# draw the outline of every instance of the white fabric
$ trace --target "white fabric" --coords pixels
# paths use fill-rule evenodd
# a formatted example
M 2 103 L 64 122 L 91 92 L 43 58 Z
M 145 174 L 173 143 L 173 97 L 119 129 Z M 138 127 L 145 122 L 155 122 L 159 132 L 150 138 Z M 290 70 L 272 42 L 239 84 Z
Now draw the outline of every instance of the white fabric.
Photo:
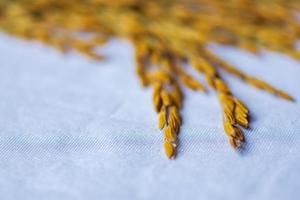
M 245 132 L 248 141 L 245 152 L 239 153 L 232 150 L 222 129 L 220 108 L 213 91 L 207 95 L 186 90 L 186 99 L 182 113 L 184 122 L 180 136 L 180 145 L 177 159 L 173 161 L 166 160 L 163 150 L 163 136 L 157 128 L 157 118 L 151 102 L 151 90 L 141 88 L 134 72 L 133 48 L 127 42 L 113 41 L 101 51 L 109 58 L 101 63 L 93 62 L 74 54 L 65 56 L 52 49 L 36 43 L 28 43 L 1 34 L 0 42 L 0 200 L 41 200 L 64 199 L 68 200 L 99 199 L 133 200 L 138 199 L 154 200 L 167 199 L 213 199 L 232 200 L 236 199 L 277 200 L 300 199 L 300 101 L 300 66 L 298 62 L 278 54 L 266 53 L 260 58 L 232 48 L 212 47 L 218 55 L 248 73 L 263 79 L 293 95 L 299 101 L 295 103 L 287 102 L 255 89 L 234 78 L 226 79 L 234 92 L 250 109 L 253 117 L 252 130 Z

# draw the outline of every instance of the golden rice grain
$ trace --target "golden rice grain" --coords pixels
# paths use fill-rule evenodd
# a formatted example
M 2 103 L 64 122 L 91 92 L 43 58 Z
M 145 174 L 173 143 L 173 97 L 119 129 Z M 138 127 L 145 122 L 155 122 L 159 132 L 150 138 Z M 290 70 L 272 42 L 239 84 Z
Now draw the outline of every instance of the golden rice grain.
M 157 81 L 163 83 L 170 83 L 171 81 L 171 80 L 170 76 L 166 73 L 161 71 L 157 71 L 157 72 L 152 73 L 149 75 L 149 79 L 151 79 L 153 81 Z
M 178 85 L 176 84 L 177 85 L 173 85 L 173 89 L 171 93 L 170 94 L 173 100 L 174 104 L 177 108 L 181 108 L 182 104 L 183 96 L 181 91 Z
M 170 143 L 175 143 L 177 138 L 177 134 L 175 130 L 170 126 L 167 126 L 165 130 L 165 140 L 169 142 Z
M 170 95 L 166 90 L 162 90 L 160 94 L 161 96 L 162 101 L 164 106 L 168 106 L 172 105 L 173 101 L 172 102 L 172 97 Z
M 159 113 L 159 129 L 162 130 L 165 126 L 167 122 L 167 116 L 166 109 L 164 106 L 164 109 L 163 107 Z
M 153 101 L 156 112 L 159 112 L 161 109 L 162 103 L 162 99 L 160 93 L 161 95 L 161 85 L 158 83 L 154 83 L 153 86 Z
M 169 159 L 173 159 L 175 156 L 175 147 L 170 143 L 166 140 L 165 139 L 164 146 L 166 155 Z
M 249 120 L 248 122 L 247 117 L 238 115 L 235 115 L 236 120 L 239 125 L 245 128 L 248 128 L 249 124 Z

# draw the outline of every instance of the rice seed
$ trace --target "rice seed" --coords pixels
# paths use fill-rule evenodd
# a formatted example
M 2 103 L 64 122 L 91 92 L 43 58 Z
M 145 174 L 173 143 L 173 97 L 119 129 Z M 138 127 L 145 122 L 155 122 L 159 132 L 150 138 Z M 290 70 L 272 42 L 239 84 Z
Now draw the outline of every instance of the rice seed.
M 171 106 L 169 109 L 169 119 L 174 119 L 175 123 L 179 125 L 181 124 L 181 119 L 177 109 L 175 106 Z
M 161 109 L 162 105 L 162 98 L 160 94 L 161 92 L 161 85 L 157 83 L 153 84 L 153 91 L 154 89 L 153 96 L 153 101 L 156 113 L 157 111 L 158 113 Z
M 182 93 L 180 89 L 177 85 L 173 85 L 173 89 L 170 95 L 171 95 L 172 98 L 174 103 L 177 108 L 181 108 L 182 106 L 182 102 L 183 98 Z
M 236 109 L 239 109 L 241 113 L 242 112 L 248 114 L 249 112 L 248 108 L 239 100 L 235 98 L 234 97 L 234 101 L 236 105 Z
M 229 138 L 230 143 L 233 148 L 237 148 L 241 147 L 241 146 L 244 141 L 244 137 L 240 129 L 236 127 L 235 127 L 231 124 L 229 122 L 225 122 L 224 125 L 224 129 L 227 134 Z
M 161 96 L 162 101 L 164 106 L 168 106 L 172 105 L 172 101 L 173 102 L 171 97 L 167 91 L 166 90 L 162 90 L 160 94 Z
M 166 155 L 169 159 L 173 159 L 175 156 L 175 147 L 170 143 L 166 140 L 165 140 L 164 144 L 165 152 Z
M 170 126 L 167 126 L 165 130 L 165 140 L 169 142 L 170 143 L 175 143 L 177 138 L 177 134 L 175 130 Z
M 238 124 L 243 127 L 246 128 L 248 128 L 249 124 L 249 123 L 246 117 L 238 115 L 235 116 L 237 117 L 235 117 Z
M 166 114 L 167 115 L 165 107 L 164 109 L 163 107 L 159 113 L 159 129 L 162 130 L 165 126 L 167 121 L 166 117 L 167 118 Z
M 236 119 L 231 110 L 225 109 L 223 111 L 224 115 L 223 113 L 224 119 L 224 120 L 230 123 L 231 124 L 235 124 L 236 120 Z
M 148 78 L 152 80 L 153 81 L 157 81 L 163 83 L 170 83 L 171 81 L 171 79 L 169 75 L 164 72 L 160 71 L 156 71 L 158 72 L 154 72 L 150 74 Z

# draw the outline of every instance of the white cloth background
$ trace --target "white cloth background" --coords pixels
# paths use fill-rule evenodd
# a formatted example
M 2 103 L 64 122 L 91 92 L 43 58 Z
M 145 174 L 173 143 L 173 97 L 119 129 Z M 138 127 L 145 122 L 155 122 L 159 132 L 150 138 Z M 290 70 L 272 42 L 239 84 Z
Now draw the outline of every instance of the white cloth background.
M 300 199 L 300 63 L 278 54 L 266 53 L 260 58 L 232 48 L 212 47 L 218 55 L 248 73 L 263 79 L 293 95 L 299 101 L 295 103 L 287 102 L 255 89 L 234 78 L 227 80 L 235 94 L 250 108 L 253 117 L 252 130 L 245 132 L 248 141 L 245 153 L 237 153 L 231 149 L 222 128 L 220 107 L 212 91 L 208 95 L 186 91 L 186 99 L 183 110 L 184 122 L 180 136 L 180 145 L 177 159 L 173 161 L 166 160 L 163 150 L 163 136 L 157 128 L 157 117 L 153 109 L 150 90 L 141 88 L 134 72 L 133 48 L 125 42 L 113 41 L 102 51 L 109 59 L 101 63 L 92 62 L 76 55 L 65 56 L 52 49 L 38 44 L 21 41 L 1 34 L 0 42 L 0 200 L 23 199 L 27 200 L 78 199 L 155 200 L 164 199 L 214 199 L 231 200 L 236 199 L 277 200 Z

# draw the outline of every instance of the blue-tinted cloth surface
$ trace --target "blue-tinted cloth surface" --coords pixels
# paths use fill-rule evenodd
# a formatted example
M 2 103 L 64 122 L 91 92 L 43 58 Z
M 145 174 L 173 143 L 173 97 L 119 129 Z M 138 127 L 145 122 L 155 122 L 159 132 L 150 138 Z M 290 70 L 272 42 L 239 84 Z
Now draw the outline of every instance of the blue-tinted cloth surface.
M 296 103 L 287 102 L 255 89 L 234 78 L 226 78 L 234 93 L 238 97 L 250 108 L 252 116 L 251 130 L 245 132 L 247 143 L 245 151 L 241 153 L 232 151 L 222 127 L 220 106 L 213 91 L 207 95 L 186 90 L 186 99 L 182 113 L 184 122 L 180 136 L 180 145 L 177 159 L 173 161 L 166 160 L 163 150 L 163 136 L 157 127 L 157 118 L 152 105 L 151 90 L 141 88 L 134 69 L 134 49 L 125 41 L 112 41 L 100 51 L 107 56 L 107 60 L 101 63 L 93 62 L 74 54 L 65 56 L 54 50 L 36 43 L 25 42 L 0 34 L 0 200 L 55 200 L 59 199 L 72 200 L 131 200 L 140 199 L 151 200 L 170 199 L 251 200 L 263 200 L 267 199 L 278 200 L 300 199 L 300 63 L 282 55 L 266 52 L 259 57 L 231 48 L 211 46 L 213 50 L 225 60 L 252 75 L 265 80 L 277 87 L 283 89 L 297 99 Z M 201 81 L 204 77 L 197 76 Z

